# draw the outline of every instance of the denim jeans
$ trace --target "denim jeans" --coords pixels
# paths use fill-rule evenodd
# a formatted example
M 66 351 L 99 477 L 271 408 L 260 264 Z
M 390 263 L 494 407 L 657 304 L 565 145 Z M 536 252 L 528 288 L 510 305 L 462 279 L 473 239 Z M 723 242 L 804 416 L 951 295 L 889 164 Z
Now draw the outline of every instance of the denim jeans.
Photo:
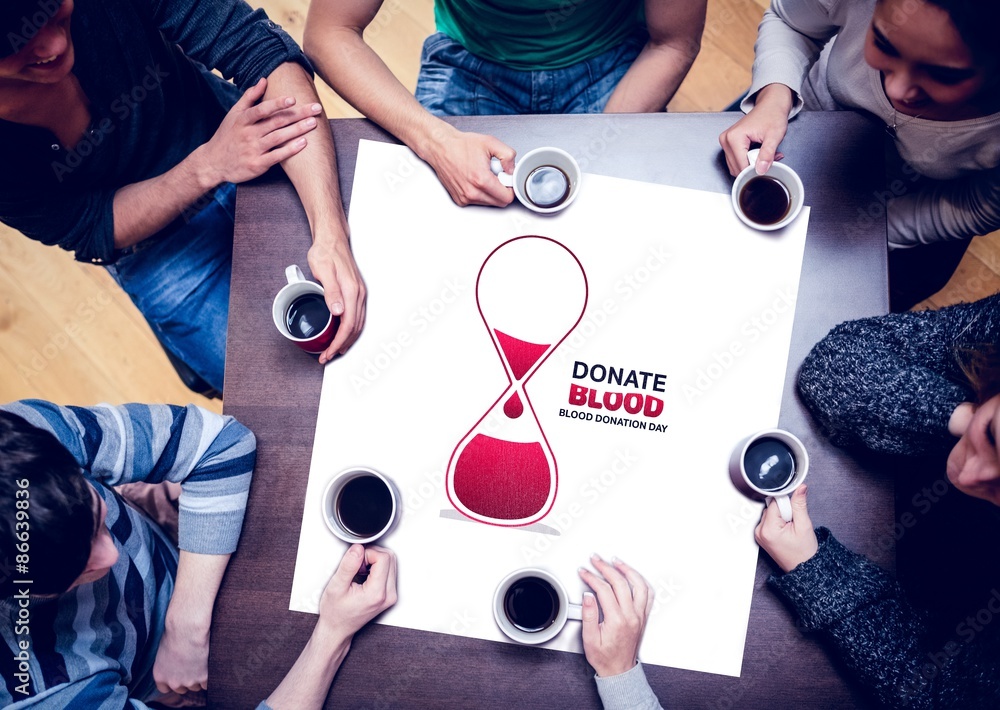
M 431 113 L 438 116 L 584 113 L 601 113 L 617 85 L 642 49 L 648 37 L 644 29 L 632 34 L 618 46 L 593 58 L 562 69 L 530 71 L 514 70 L 471 54 L 461 45 L 442 33 L 433 34 L 424 43 L 421 59 L 421 67 L 415 93 L 417 100 Z
M 154 236 L 125 251 L 107 270 L 128 295 L 147 321 L 163 346 L 219 391 L 223 388 L 235 207 L 235 184 L 226 184 L 216 190 L 209 203 L 197 212 L 182 226 L 168 233 Z

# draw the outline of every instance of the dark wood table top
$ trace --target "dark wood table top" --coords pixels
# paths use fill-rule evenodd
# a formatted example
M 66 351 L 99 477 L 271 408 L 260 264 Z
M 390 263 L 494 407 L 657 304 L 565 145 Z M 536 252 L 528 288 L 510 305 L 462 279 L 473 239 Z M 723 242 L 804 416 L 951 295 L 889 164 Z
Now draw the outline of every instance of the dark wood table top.
M 257 435 L 258 459 L 240 546 L 232 560 L 215 608 L 210 665 L 212 707 L 246 709 L 265 698 L 282 678 L 304 645 L 318 617 L 287 610 L 323 375 L 319 365 L 281 340 L 271 321 L 271 299 L 283 283 L 284 266 L 296 262 L 304 268 L 310 239 L 306 217 L 289 182 L 274 173 L 238 190 L 224 407 Z M 884 187 L 882 128 L 851 112 L 802 113 L 792 122 L 781 146 L 787 161 L 802 177 L 811 211 L 779 425 L 800 435 L 810 452 L 812 472 L 810 510 L 814 523 L 827 525 L 847 545 L 891 569 L 894 556 L 892 483 L 822 439 L 794 392 L 797 368 L 812 345 L 838 322 L 887 311 L 885 224 L 877 209 L 877 192 Z M 599 708 L 601 704 L 584 656 L 373 624 L 359 632 L 330 692 L 327 707 Z M 522 153 L 541 145 L 559 145 L 575 155 L 586 172 L 727 193 L 731 184 L 716 137 L 736 119 L 736 114 L 588 115 L 584 116 L 469 117 L 452 120 L 460 128 L 494 135 Z M 645 673 L 664 705 L 671 708 L 750 708 L 763 707 L 856 708 L 870 705 L 870 698 L 842 675 L 835 660 L 816 639 L 804 636 L 765 581 L 774 568 L 765 554 L 759 560 L 741 678 L 648 666 Z M 332 120 L 344 203 L 349 204 L 359 139 L 395 140 L 366 120 Z M 409 575 L 431 574 L 399 561 L 401 595 Z

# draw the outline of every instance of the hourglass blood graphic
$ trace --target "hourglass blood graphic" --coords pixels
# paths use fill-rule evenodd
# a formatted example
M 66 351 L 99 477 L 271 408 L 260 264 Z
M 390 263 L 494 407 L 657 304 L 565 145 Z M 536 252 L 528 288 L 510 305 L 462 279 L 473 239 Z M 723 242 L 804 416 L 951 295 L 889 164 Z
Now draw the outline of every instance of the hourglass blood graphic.
M 479 310 L 510 383 L 506 389 L 458 444 L 450 458 L 446 481 L 448 497 L 454 507 L 469 518 L 489 524 L 505 526 L 525 526 L 541 520 L 554 504 L 557 486 L 557 464 L 525 389 L 528 381 L 581 320 L 588 296 L 586 275 L 577 257 L 561 243 L 546 237 L 524 235 L 501 244 L 485 260 L 477 277 L 476 293 Z

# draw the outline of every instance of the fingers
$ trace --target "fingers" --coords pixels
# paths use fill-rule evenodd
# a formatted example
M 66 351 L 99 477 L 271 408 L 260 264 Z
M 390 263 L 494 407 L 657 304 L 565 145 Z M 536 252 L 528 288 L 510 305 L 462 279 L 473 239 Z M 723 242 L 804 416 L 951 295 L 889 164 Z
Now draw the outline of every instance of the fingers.
M 582 613 L 582 638 L 585 649 L 595 647 L 600 644 L 601 634 L 599 622 L 599 610 L 596 598 L 592 592 L 584 592 L 583 596 Z
M 751 141 L 748 135 L 737 130 L 738 124 L 720 135 L 720 144 L 723 150 L 728 170 L 733 177 L 737 176 L 743 169 L 749 165 L 747 154 Z
M 654 592 L 644 577 L 631 567 L 624 562 L 616 558 L 614 562 L 615 567 L 623 574 L 632 590 L 632 597 L 634 601 L 636 610 L 642 614 L 644 620 L 653 606 Z
M 808 528 L 812 528 L 811 520 L 808 511 L 807 498 L 808 486 L 804 484 L 796 489 L 793 493 L 790 500 L 793 511 L 793 522 L 798 526 L 804 526 Z
M 496 157 L 500 160 L 502 167 L 505 172 L 512 173 L 514 169 L 516 152 L 515 150 L 491 136 L 487 137 L 491 140 L 488 144 L 490 155 Z
M 623 607 L 628 606 L 633 606 L 633 591 L 628 581 L 623 574 L 614 567 L 595 554 L 591 557 L 591 561 L 595 568 L 601 573 L 611 586 L 619 605 Z
M 768 137 L 762 144 L 758 154 L 755 166 L 755 170 L 758 175 L 762 175 L 766 173 L 773 163 L 776 157 L 776 149 L 779 142 L 772 137 Z
M 244 111 L 250 108 L 259 100 L 263 97 L 266 91 L 267 83 L 267 78 L 261 78 L 256 84 L 245 91 L 238 101 L 234 105 L 232 110 Z
M 366 557 L 366 550 L 361 544 L 352 544 L 345 553 L 336 570 L 332 576 L 329 585 L 335 585 L 341 589 L 348 589 L 352 583 L 355 576 L 361 569 Z

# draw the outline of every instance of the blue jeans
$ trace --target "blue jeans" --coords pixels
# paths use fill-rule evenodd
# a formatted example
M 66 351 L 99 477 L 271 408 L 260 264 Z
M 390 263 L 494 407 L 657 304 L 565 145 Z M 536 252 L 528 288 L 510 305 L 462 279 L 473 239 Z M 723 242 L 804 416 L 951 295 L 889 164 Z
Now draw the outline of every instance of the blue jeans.
M 417 100 L 432 114 L 440 116 L 585 113 L 601 113 L 614 89 L 643 48 L 648 36 L 644 29 L 632 34 L 618 46 L 593 58 L 562 69 L 530 71 L 514 70 L 471 54 L 461 45 L 442 33 L 432 34 L 423 45 L 420 72 L 415 93 Z
M 236 186 L 226 183 L 208 198 L 208 204 L 195 213 L 180 227 L 151 237 L 126 250 L 107 270 L 129 296 L 147 321 L 163 346 L 219 391 L 223 388 L 226 338 L 231 270 Z

